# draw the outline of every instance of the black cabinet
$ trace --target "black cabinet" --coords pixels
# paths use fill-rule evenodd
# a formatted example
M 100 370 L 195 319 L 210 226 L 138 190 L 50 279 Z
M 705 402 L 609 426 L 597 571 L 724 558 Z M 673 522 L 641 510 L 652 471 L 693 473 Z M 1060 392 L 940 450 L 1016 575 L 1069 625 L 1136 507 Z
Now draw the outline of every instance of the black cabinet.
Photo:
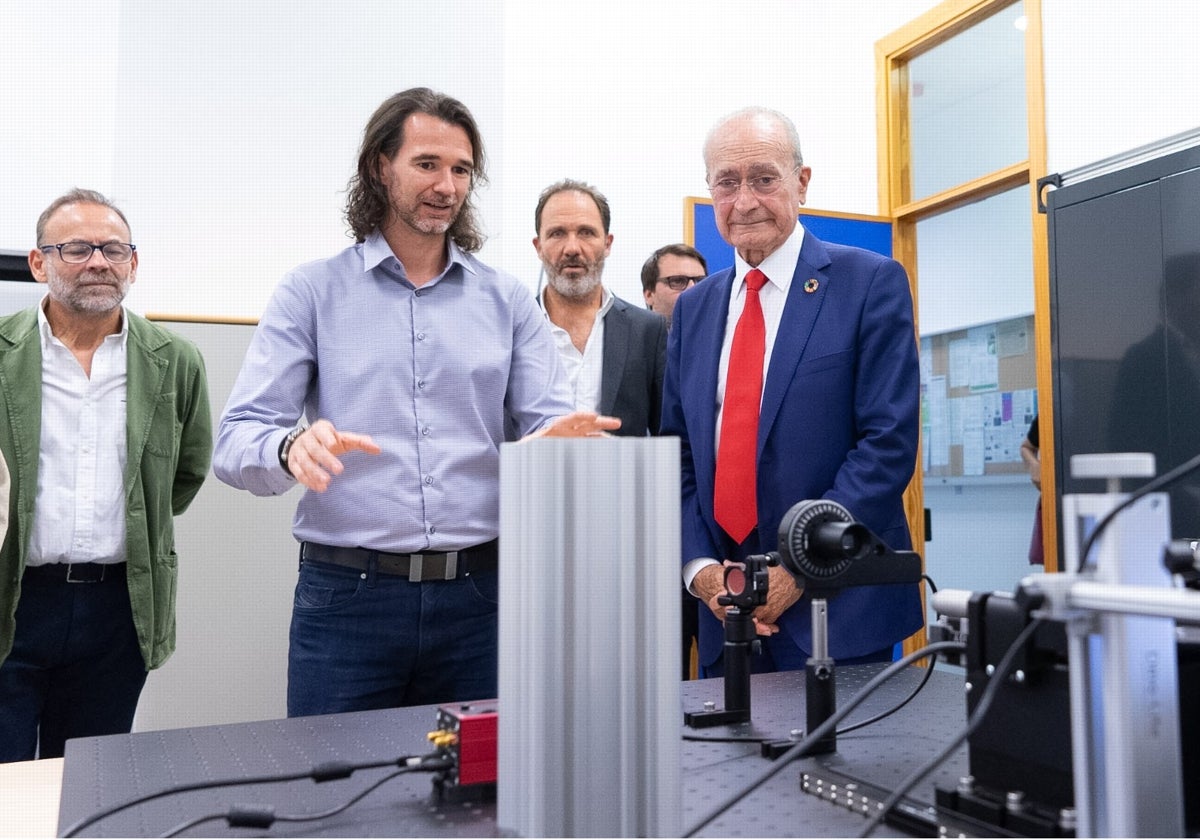
M 1050 192 L 1048 198 L 1051 275 L 1051 330 L 1053 359 L 1057 490 L 1059 495 L 1100 490 L 1095 482 L 1080 482 L 1070 477 L 1069 462 L 1071 455 L 1100 452 L 1153 452 L 1160 475 L 1200 453 L 1200 148 L 1190 148 Z M 1173 537 L 1200 537 L 1200 478 L 1197 474 L 1170 488 Z M 1141 482 L 1127 480 L 1125 489 L 1134 490 Z

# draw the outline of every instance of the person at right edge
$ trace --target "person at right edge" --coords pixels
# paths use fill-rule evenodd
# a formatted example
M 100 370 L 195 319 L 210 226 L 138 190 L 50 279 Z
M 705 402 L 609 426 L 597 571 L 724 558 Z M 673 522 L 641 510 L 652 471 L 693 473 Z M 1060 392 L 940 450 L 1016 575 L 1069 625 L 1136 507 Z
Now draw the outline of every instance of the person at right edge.
M 911 294 L 906 274 L 898 262 L 861 249 L 821 242 L 797 222 L 812 172 L 803 162 L 796 128 L 785 115 L 765 108 L 747 108 L 720 119 L 706 138 L 704 158 L 719 233 L 735 250 L 735 267 L 716 273 L 677 299 L 669 339 L 661 434 L 681 437 L 683 582 L 701 602 L 699 649 L 701 677 L 722 676 L 724 562 L 776 549 L 780 520 L 794 503 L 815 498 L 835 501 L 895 550 L 911 548 L 902 496 L 916 465 L 919 424 L 919 369 Z M 917 585 L 848 587 L 829 601 L 829 654 L 840 663 L 890 661 L 895 643 L 920 628 L 922 618 Z M 784 568 L 772 567 L 767 602 L 754 612 L 761 643 L 750 664 L 754 673 L 803 669 L 811 650 L 811 599 Z
M 1032 484 L 1038 491 L 1038 498 L 1035 508 L 1035 516 L 1028 557 L 1030 565 L 1044 565 L 1044 549 L 1042 519 L 1040 449 L 1038 418 L 1035 414 L 1026 435 L 1019 447 L 1020 456 L 1029 473 Z

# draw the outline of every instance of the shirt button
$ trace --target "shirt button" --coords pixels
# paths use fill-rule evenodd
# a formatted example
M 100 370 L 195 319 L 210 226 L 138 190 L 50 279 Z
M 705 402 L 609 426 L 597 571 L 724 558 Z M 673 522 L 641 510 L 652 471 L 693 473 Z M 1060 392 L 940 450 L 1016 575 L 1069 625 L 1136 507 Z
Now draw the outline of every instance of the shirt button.
M 417 341 L 418 340 L 424 340 L 425 336 L 426 335 L 422 332 L 418 332 L 416 336 Z
M 428 474 L 425 478 L 425 484 L 428 485 L 432 485 L 432 484 L 434 480 L 432 476 Z
M 430 525 L 427 530 L 428 534 L 432 535 L 436 532 L 436 528 L 434 526 Z
M 418 380 L 417 385 L 418 389 L 423 389 L 425 386 L 425 381 L 423 380 Z
M 422 435 L 427 436 L 430 434 L 430 428 L 426 427 L 422 429 Z

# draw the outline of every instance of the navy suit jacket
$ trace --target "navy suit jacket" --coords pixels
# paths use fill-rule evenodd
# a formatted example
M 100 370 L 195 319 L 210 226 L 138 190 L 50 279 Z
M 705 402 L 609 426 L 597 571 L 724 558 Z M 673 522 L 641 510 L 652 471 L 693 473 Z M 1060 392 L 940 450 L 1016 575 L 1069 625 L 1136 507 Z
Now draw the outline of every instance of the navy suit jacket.
M 669 336 L 661 434 L 681 437 L 683 564 L 699 557 L 732 559 L 776 549 L 780 521 L 791 506 L 804 499 L 833 499 L 895 550 L 911 547 L 902 496 L 916 465 L 919 427 L 919 371 L 910 288 L 905 272 L 897 262 L 861 249 L 824 243 L 806 231 L 766 375 L 759 421 L 757 475 L 758 526 L 745 543 L 737 547 L 713 519 L 717 372 L 734 274 L 732 268 L 715 274 L 678 297 Z M 846 588 L 829 601 L 829 648 L 835 660 L 877 651 L 911 634 L 923 623 L 916 584 Z M 811 653 L 811 598 L 807 594 L 780 617 L 780 626 L 803 651 Z M 709 666 L 721 655 L 723 628 L 706 606 L 701 606 L 700 661 Z
M 623 436 L 644 436 L 658 433 L 665 368 L 667 326 L 664 317 L 614 296 L 613 304 L 604 318 L 604 336 L 599 413 L 620 418 L 623 425 L 613 433 Z

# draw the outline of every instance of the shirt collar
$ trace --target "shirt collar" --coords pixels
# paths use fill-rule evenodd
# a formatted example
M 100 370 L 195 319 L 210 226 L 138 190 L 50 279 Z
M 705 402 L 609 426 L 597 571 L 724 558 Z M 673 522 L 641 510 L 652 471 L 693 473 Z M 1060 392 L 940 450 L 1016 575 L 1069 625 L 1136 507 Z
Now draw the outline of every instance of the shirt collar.
M 805 232 L 803 225 L 798 222 L 792 232 L 782 245 L 764 259 L 758 267 L 767 277 L 769 282 L 784 292 L 788 291 L 799 260 Z M 735 290 L 741 287 L 741 282 L 751 268 L 735 250 Z
M 402 262 L 395 255 L 380 230 L 376 228 L 362 243 L 362 253 L 364 261 L 364 271 L 368 272 L 381 266 L 399 278 L 407 280 L 407 276 Z M 449 257 L 444 271 L 430 283 L 436 283 L 448 274 L 453 266 L 457 265 L 470 274 L 478 274 L 472 261 L 462 249 L 451 239 L 447 239 Z
M 36 308 L 42 350 L 46 351 L 52 340 L 59 340 L 54 336 L 45 313 L 45 309 L 50 295 L 45 295 Z M 115 336 L 119 338 L 119 342 L 122 348 L 126 347 L 128 336 L 128 321 L 127 310 L 121 305 L 121 327 L 118 333 L 108 336 L 106 340 Z

